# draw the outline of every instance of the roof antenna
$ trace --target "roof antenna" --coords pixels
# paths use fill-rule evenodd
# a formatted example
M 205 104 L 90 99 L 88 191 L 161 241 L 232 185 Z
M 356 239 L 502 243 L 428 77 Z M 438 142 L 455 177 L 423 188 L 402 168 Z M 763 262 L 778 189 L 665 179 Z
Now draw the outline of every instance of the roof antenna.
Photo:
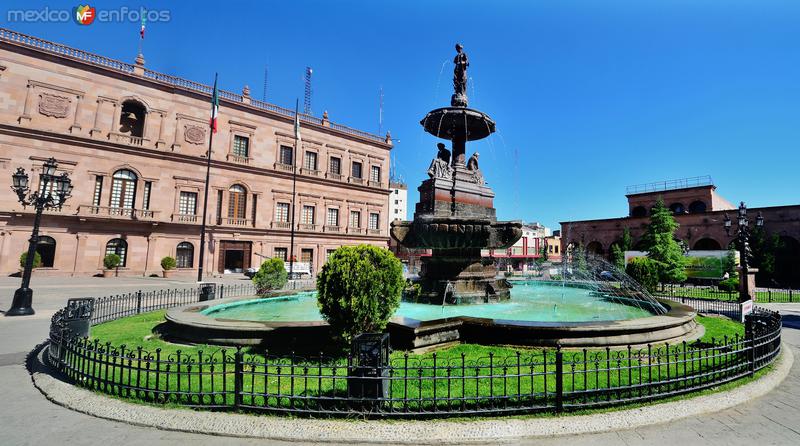
M 310 116 L 312 114 L 312 110 L 311 106 L 312 102 L 312 68 L 307 66 L 305 73 L 305 81 L 304 104 L 304 109 L 303 113 Z

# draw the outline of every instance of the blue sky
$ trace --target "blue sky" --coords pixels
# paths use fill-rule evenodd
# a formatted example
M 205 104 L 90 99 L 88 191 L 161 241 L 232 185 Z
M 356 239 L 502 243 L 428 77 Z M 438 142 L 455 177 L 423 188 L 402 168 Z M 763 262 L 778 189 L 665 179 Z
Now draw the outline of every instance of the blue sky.
M 268 101 L 290 108 L 303 93 L 304 66 L 314 67 L 314 114 L 328 110 L 331 120 L 369 131 L 378 131 L 378 91 L 384 87 L 384 130 L 389 129 L 398 141 L 393 152 L 397 171 L 410 184 L 412 204 L 418 197 L 416 190 L 435 151 L 436 139 L 422 131 L 419 121 L 432 108 L 447 105 L 451 91 L 453 44 L 461 41 L 470 58 L 470 106 L 488 113 L 497 123 L 497 133 L 484 141 L 468 144 L 467 152 L 479 151 L 485 176 L 497 194 L 495 204 L 500 219 L 537 220 L 554 227 L 559 221 L 625 216 L 625 185 L 708 174 L 713 177 L 720 193 L 734 203 L 744 199 L 750 206 L 800 204 L 800 1 L 530 1 L 508 2 L 464 1 L 372 1 L 358 2 L 91 2 L 98 10 L 127 6 L 170 11 L 170 22 L 149 22 L 143 51 L 149 68 L 209 84 L 218 70 L 222 87 L 236 92 L 249 83 L 254 97 L 261 98 L 264 67 L 269 66 Z M 72 9 L 74 2 L 5 1 L 2 7 L 3 26 L 130 62 L 136 57 L 139 23 L 7 23 L 7 9 Z

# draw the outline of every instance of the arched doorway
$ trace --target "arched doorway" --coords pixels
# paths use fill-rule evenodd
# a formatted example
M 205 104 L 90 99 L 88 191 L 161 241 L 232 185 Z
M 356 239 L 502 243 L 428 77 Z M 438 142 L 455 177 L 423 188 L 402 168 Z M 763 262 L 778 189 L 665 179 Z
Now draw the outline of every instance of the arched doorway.
M 39 236 L 38 241 L 36 247 L 36 252 L 41 256 L 42 267 L 53 267 L 56 247 L 56 241 L 52 237 L 46 236 Z
M 597 241 L 592 241 L 587 245 L 586 250 L 588 254 L 600 257 L 604 255 L 604 251 L 603 247 L 601 243 Z
M 673 214 L 681 214 L 685 213 L 685 208 L 683 204 L 684 203 L 677 202 L 676 203 L 672 203 L 669 207 Z
M 692 249 L 695 250 L 721 250 L 722 248 L 719 242 L 711 238 L 706 237 L 699 240 L 695 243 Z

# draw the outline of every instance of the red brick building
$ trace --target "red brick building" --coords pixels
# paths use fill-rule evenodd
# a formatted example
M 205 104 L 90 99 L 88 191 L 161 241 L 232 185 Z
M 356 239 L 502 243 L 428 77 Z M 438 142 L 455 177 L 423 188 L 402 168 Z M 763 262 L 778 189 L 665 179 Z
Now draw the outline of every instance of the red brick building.
M 723 224 L 726 213 L 735 221 L 737 205 L 719 195 L 710 177 L 700 177 L 633 186 L 628 188 L 626 195 L 630 214 L 625 217 L 606 219 L 561 222 L 562 250 L 568 246 L 581 244 L 591 253 L 607 256 L 613 244 L 619 242 L 624 228 L 629 228 L 635 248 L 640 241 L 649 222 L 650 210 L 659 198 L 672 210 L 680 227 L 675 237 L 686 242 L 690 249 L 699 250 L 728 249 L 736 236 L 726 234 Z M 779 283 L 762 283 L 762 285 L 800 286 L 800 205 L 765 207 L 748 207 L 748 216 L 753 223 L 758 212 L 762 213 L 765 222 L 764 227 L 767 233 L 777 235 L 780 239 L 780 246 L 776 253 L 776 265 L 774 278 Z

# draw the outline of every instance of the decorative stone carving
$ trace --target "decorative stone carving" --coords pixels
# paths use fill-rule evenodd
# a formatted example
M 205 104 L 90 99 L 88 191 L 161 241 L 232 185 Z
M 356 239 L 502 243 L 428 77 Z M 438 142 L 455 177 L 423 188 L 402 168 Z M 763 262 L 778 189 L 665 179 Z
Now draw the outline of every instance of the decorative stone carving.
M 40 96 L 39 107 L 39 113 L 46 116 L 61 118 L 66 118 L 68 114 L 70 103 L 71 102 L 69 98 L 46 93 L 42 93 Z
M 187 142 L 194 144 L 203 144 L 206 139 L 206 130 L 202 127 L 198 125 L 185 125 L 184 138 Z
M 441 159 L 440 158 L 436 158 L 432 160 L 432 161 L 427 172 L 428 176 L 433 179 L 437 179 L 452 180 L 453 174 L 453 168 Z

